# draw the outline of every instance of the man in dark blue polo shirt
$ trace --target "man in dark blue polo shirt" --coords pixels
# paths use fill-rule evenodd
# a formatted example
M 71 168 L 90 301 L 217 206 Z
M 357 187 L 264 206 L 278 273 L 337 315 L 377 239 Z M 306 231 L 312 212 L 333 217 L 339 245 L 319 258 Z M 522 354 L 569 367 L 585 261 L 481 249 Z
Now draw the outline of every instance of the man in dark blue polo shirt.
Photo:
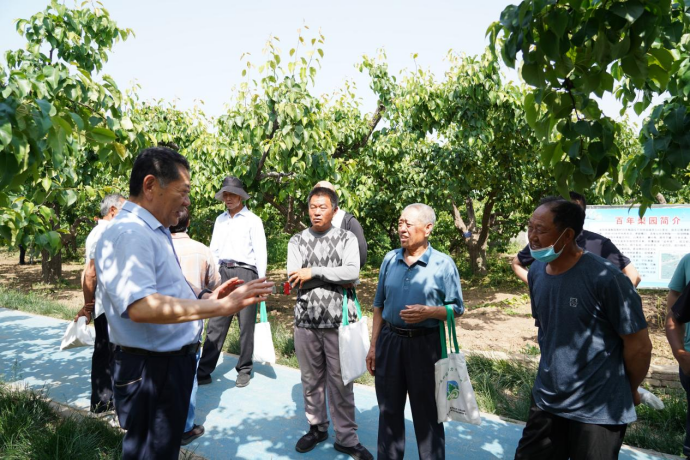
M 374 302 L 374 317 L 371 347 L 367 357 L 367 368 L 374 377 L 379 408 L 378 459 L 403 459 L 405 447 L 404 413 L 407 396 L 409 397 L 420 459 L 445 459 L 445 436 L 443 424 L 437 422 L 437 410 L 434 392 L 435 388 L 434 365 L 441 357 L 439 322 L 447 318 L 445 305 L 452 305 L 457 317 L 464 312 L 459 275 L 454 262 L 449 256 L 433 249 L 428 241 L 436 219 L 433 209 L 425 204 L 413 204 L 406 207 L 399 220 L 398 231 L 402 248 L 387 253 L 381 266 L 377 291 Z
M 529 272 L 529 286 L 533 315 L 538 331 L 538 340 L 541 353 L 537 375 L 532 392 L 532 403 L 526 425 L 515 455 L 515 460 L 612 460 L 617 458 L 628 423 L 637 419 L 634 406 L 640 402 L 638 388 L 645 377 L 650 363 L 652 348 L 639 296 L 628 278 L 610 262 L 579 247 L 576 241 L 584 222 L 584 210 L 576 204 L 559 198 L 546 198 L 534 212 L 528 224 L 528 235 L 531 253 L 535 260 Z

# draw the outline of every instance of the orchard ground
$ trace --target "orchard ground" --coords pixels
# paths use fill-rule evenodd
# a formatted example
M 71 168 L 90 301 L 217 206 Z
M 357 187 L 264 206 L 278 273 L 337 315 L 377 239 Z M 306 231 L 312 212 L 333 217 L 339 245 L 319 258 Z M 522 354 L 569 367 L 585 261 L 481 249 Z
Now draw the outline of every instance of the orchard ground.
M 465 350 L 531 354 L 538 354 L 537 332 L 530 314 L 530 306 L 527 288 L 516 283 L 497 283 L 499 287 L 488 285 L 484 279 L 462 280 L 463 295 L 467 311 L 458 321 L 458 337 L 461 347 Z M 41 262 L 22 266 L 18 264 L 18 253 L 1 250 L 0 255 L 0 287 L 26 294 L 33 293 L 64 305 L 75 313 L 81 308 L 83 300 L 80 285 L 82 264 L 77 262 L 67 262 L 63 264 L 63 278 L 59 284 L 48 285 L 41 282 Z M 675 365 L 674 360 L 664 334 L 664 323 L 666 291 L 642 290 L 641 295 L 653 346 L 652 364 L 663 365 Z M 269 314 L 277 322 L 288 328 L 292 328 L 293 318 L 294 295 L 283 295 L 280 286 L 287 278 L 285 270 L 274 266 L 268 273 L 269 278 L 277 283 L 280 293 L 270 297 L 266 303 Z M 363 308 L 370 316 L 378 278 L 378 269 L 365 269 L 357 292 Z M 499 264 L 509 264 L 510 256 L 506 255 L 499 259 Z M 12 308 L 12 304 L 2 306 Z

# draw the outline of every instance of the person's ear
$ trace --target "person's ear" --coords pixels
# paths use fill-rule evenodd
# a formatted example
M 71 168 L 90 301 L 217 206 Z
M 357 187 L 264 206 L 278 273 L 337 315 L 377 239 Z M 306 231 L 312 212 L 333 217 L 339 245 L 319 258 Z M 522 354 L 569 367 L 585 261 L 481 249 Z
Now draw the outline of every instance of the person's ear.
M 143 181 L 143 191 L 146 198 L 151 199 L 153 196 L 154 190 L 158 182 L 155 176 L 151 175 L 147 175 Z
M 429 223 L 425 226 L 425 236 L 427 239 L 430 235 L 435 224 Z

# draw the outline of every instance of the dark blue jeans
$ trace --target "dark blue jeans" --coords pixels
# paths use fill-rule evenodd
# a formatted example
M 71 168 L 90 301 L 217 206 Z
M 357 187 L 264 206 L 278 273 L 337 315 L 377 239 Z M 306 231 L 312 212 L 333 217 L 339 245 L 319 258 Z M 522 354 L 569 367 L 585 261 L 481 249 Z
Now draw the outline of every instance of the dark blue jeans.
M 685 428 L 686 434 L 683 446 L 683 454 L 688 457 L 690 457 L 690 377 L 684 374 L 682 370 L 679 367 L 679 375 L 681 384 L 686 393 L 687 408 L 686 415 L 686 421 Z
M 189 406 L 196 366 L 196 356 L 192 354 L 181 356 L 149 356 L 126 353 L 118 349 L 115 353 L 113 375 L 115 407 L 121 427 L 127 431 L 123 441 L 122 460 L 140 459 L 173 460 L 178 459 Z

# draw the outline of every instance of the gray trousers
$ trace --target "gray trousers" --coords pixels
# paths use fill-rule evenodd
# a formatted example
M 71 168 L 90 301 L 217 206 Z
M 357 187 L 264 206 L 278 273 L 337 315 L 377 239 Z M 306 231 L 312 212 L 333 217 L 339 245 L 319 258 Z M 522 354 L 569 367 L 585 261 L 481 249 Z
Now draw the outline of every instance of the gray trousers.
M 215 369 L 227 334 L 234 316 L 223 316 L 208 319 L 207 334 L 197 372 L 197 377 L 208 377 Z M 240 332 L 240 353 L 236 369 L 239 374 L 251 374 L 253 366 L 252 360 L 254 341 L 254 332 L 256 317 L 257 305 L 254 304 L 239 311 L 238 317 Z M 241 267 L 229 268 L 221 266 L 219 270 L 222 282 L 235 277 L 246 282 L 259 278 L 256 273 L 246 268 Z
M 328 391 L 328 404 L 336 435 L 336 442 L 346 447 L 351 447 L 357 445 L 359 441 L 356 431 L 358 427 L 355 421 L 355 408 L 353 388 L 353 383 L 344 386 L 341 374 L 338 342 L 339 338 L 338 329 L 315 329 L 295 327 L 294 332 L 295 349 L 301 373 L 306 417 L 310 425 L 318 427 L 319 431 L 327 431 L 329 424 L 326 408 L 326 391 Z

